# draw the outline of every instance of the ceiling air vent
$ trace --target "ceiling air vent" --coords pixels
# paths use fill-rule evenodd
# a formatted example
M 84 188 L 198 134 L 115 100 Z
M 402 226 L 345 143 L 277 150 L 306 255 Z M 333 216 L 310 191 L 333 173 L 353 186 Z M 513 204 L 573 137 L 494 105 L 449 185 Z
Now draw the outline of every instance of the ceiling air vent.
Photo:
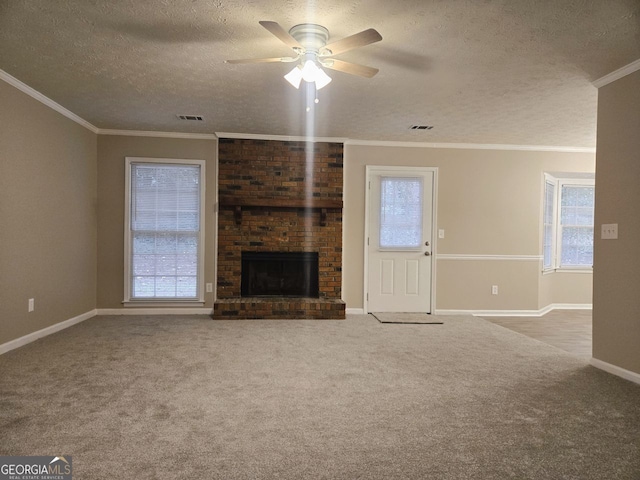
M 429 130 L 433 129 L 433 126 L 427 125 L 413 125 L 409 128 L 412 130 Z
M 203 116 L 199 115 L 177 115 L 179 119 L 183 120 L 192 121 L 204 121 L 204 120 Z

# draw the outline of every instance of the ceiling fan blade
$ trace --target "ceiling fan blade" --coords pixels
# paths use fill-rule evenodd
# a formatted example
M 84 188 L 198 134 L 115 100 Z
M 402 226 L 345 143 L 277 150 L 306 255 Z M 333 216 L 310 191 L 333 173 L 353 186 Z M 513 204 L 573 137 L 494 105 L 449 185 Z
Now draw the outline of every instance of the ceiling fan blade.
M 352 63 L 339 60 L 335 59 L 328 59 L 328 60 L 321 62 L 323 66 L 330 69 L 335 70 L 354 75 L 370 78 L 377 74 L 379 70 L 375 68 Z
M 294 49 L 302 49 L 304 48 L 299 42 L 280 26 L 277 22 L 269 21 L 260 21 L 259 24 L 261 25 L 271 33 L 279 39 L 286 45 Z
M 382 37 L 375 29 L 371 28 L 329 44 L 322 48 L 322 52 L 328 50 L 332 53 L 328 53 L 325 55 L 337 55 L 344 52 L 380 41 Z
M 289 62 L 296 61 L 296 58 L 288 57 L 274 57 L 272 58 L 245 59 L 225 60 L 225 63 L 234 64 L 242 64 L 263 63 Z

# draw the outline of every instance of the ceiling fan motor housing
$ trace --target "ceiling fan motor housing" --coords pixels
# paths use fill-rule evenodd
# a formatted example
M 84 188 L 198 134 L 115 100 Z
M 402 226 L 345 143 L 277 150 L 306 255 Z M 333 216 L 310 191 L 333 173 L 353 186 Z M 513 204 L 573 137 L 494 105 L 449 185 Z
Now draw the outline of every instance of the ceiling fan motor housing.
M 329 37 L 329 30 L 322 26 L 315 24 L 304 24 L 296 25 L 289 30 L 289 34 L 304 47 L 306 53 L 315 53 L 316 55 L 320 53 L 320 49 L 326 45 Z

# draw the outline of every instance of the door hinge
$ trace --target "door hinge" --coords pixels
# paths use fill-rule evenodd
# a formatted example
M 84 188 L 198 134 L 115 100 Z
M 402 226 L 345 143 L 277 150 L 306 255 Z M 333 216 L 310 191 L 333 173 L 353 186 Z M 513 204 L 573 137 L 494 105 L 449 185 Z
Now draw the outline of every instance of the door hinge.
M 370 245 L 370 239 L 368 236 L 367 241 L 367 245 Z
M 367 302 L 369 299 L 369 295 L 367 292 L 366 296 Z

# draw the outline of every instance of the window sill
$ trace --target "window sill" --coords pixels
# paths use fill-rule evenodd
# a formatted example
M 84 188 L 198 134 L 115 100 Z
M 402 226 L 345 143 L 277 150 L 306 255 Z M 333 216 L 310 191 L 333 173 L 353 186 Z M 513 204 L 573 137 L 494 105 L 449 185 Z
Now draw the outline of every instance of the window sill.
M 546 275 L 555 273 L 588 274 L 593 274 L 593 267 L 575 268 L 569 268 L 565 267 L 563 268 L 559 268 L 543 270 L 541 274 Z

